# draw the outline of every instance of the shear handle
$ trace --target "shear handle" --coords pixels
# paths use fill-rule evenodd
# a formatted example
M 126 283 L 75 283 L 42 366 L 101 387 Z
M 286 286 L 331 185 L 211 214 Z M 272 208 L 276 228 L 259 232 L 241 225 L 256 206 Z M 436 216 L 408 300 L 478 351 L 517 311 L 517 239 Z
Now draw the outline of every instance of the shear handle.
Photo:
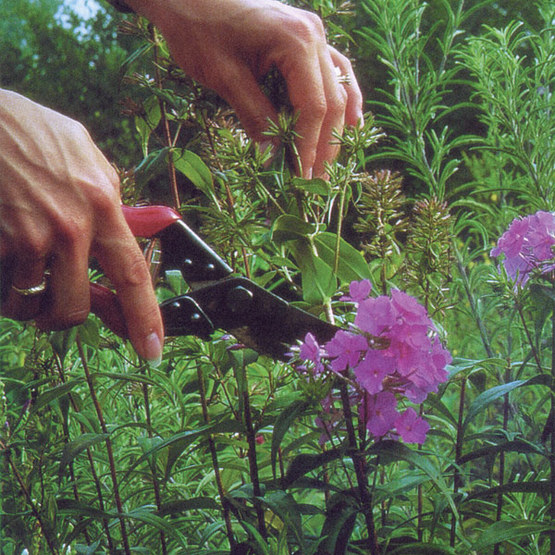
M 121 206 L 124 216 L 134 236 L 149 238 L 158 237 L 161 243 L 162 257 L 162 269 L 179 269 L 185 280 L 193 287 L 197 284 L 216 281 L 230 275 L 232 270 L 192 229 L 188 227 L 175 210 L 165 206 L 149 206 L 139 207 Z M 90 284 L 91 309 L 109 328 L 122 337 L 127 337 L 127 328 L 117 296 L 109 289 L 97 284 Z M 203 334 L 207 335 L 205 328 L 201 326 Z

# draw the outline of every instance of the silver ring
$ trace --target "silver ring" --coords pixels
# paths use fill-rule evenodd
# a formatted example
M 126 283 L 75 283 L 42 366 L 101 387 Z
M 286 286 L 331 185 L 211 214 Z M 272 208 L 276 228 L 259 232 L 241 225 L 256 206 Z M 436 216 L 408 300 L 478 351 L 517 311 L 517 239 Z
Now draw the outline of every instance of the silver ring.
M 46 271 L 43 276 L 42 282 L 37 285 L 27 288 L 20 288 L 14 285 L 10 288 L 20 295 L 25 296 L 35 296 L 43 293 L 47 289 L 48 285 L 48 279 L 50 275 L 50 271 Z

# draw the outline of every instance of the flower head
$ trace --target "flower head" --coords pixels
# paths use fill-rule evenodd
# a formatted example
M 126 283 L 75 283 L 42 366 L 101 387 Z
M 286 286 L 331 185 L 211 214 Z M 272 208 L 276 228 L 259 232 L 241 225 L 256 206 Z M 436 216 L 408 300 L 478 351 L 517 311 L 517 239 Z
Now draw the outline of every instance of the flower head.
M 353 302 L 357 304 L 368 298 L 371 291 L 372 287 L 370 280 L 366 279 L 361 281 L 354 281 L 350 283 L 348 296 L 343 296 L 340 300 Z
M 367 341 L 363 336 L 348 332 L 343 330 L 339 330 L 332 339 L 326 345 L 326 349 L 329 356 L 333 358 L 330 367 L 336 372 L 340 372 L 344 370 L 348 367 L 354 367 L 359 361 L 361 353 L 369 349 Z
M 422 403 L 430 392 L 437 391 L 438 385 L 447 379 L 446 367 L 451 361 L 451 356 L 438 339 L 436 329 L 423 306 L 413 297 L 399 290 L 393 290 L 390 296 L 384 295 L 373 298 L 366 298 L 371 290 L 370 282 L 352 282 L 348 300 L 356 303 L 355 325 L 360 333 L 341 330 L 322 349 L 312 335 L 308 333 L 300 349 L 299 358 L 313 363 L 315 372 L 320 372 L 327 366 L 332 370 L 350 377 L 355 401 L 359 403 L 359 415 L 374 438 L 381 438 L 388 434 L 392 437 L 400 437 L 407 442 L 423 443 L 429 426 L 411 407 L 400 414 L 397 409 L 398 401 L 403 398 L 414 403 Z M 329 434 L 337 420 L 329 418 L 332 413 L 336 419 L 341 413 L 331 411 L 334 400 L 329 396 L 328 403 L 324 408 L 328 415 L 326 419 L 320 419 L 319 424 Z
M 523 218 L 515 218 L 507 230 L 499 239 L 496 247 L 491 250 L 491 256 L 496 257 L 504 255 L 503 264 L 508 275 L 517 285 L 524 286 L 529 279 L 532 271 L 538 268 L 543 274 L 555 270 L 555 263 L 544 263 L 554 258 L 553 246 L 555 245 L 555 214 L 543 211 L 539 211 L 534 214 Z
M 315 373 L 323 372 L 324 366 L 322 362 L 322 357 L 325 353 L 318 343 L 313 334 L 309 332 L 307 333 L 303 342 L 301 343 L 299 351 L 299 358 L 302 360 L 313 363 Z
M 423 418 L 419 417 L 413 408 L 409 407 L 399 416 L 395 422 L 395 427 L 397 432 L 405 442 L 423 444 L 426 438 L 426 435 L 430 427 L 428 423 Z

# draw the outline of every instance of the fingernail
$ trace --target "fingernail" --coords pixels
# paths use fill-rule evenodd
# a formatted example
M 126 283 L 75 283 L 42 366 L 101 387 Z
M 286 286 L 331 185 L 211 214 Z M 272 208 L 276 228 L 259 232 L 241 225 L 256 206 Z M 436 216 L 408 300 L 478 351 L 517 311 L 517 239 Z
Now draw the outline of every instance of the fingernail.
M 150 366 L 155 368 L 159 366 L 162 360 L 162 343 L 157 333 L 154 332 L 149 335 L 146 338 L 143 345 L 145 358 Z

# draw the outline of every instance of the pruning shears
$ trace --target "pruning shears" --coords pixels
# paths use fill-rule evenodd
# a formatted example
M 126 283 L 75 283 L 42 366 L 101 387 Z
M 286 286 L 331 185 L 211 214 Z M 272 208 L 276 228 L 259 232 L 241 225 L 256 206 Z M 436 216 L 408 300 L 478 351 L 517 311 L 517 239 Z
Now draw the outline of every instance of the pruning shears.
M 177 212 L 167 206 L 123 207 L 124 216 L 135 237 L 156 238 L 161 242 L 161 270 L 179 270 L 191 289 L 187 294 L 165 300 L 160 306 L 166 336 L 194 335 L 207 340 L 218 329 L 225 330 L 247 346 L 262 354 L 266 354 L 274 358 L 283 359 L 292 344 L 311 332 L 321 344 L 329 340 L 335 335 L 338 328 L 297 307 L 245 277 L 234 275 L 232 268 L 202 239 L 186 224 Z M 126 329 L 116 296 L 112 291 L 98 284 L 91 283 L 91 309 L 118 335 L 125 337 Z

